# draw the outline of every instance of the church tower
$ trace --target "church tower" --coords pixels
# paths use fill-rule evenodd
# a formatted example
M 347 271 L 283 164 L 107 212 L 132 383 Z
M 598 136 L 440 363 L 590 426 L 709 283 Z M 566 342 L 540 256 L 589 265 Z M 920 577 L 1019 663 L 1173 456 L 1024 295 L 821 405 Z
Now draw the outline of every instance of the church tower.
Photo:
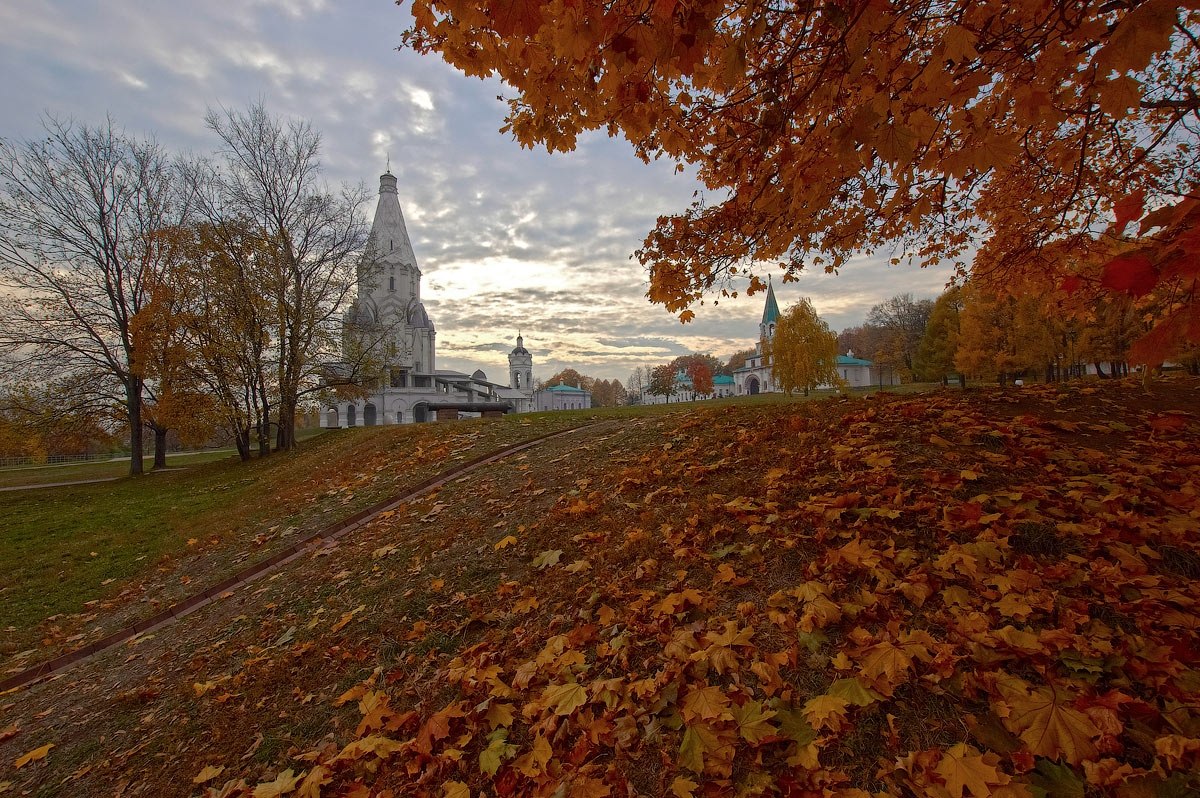
M 760 341 L 769 341 L 773 340 L 777 322 L 780 315 L 779 307 L 773 290 L 773 286 L 769 276 L 768 289 L 762 319 L 760 323 Z
M 357 277 L 357 297 L 347 317 L 358 329 L 387 335 L 391 341 L 391 366 L 407 373 L 432 374 L 435 368 L 435 328 L 422 303 L 420 295 L 422 273 L 418 266 L 398 198 L 397 179 L 390 171 L 380 176 L 379 197 L 365 253 L 359 265 Z
M 523 345 L 523 337 L 518 333 L 516 347 L 508 354 L 510 380 L 509 387 L 515 389 L 528 392 L 532 391 L 532 355 Z

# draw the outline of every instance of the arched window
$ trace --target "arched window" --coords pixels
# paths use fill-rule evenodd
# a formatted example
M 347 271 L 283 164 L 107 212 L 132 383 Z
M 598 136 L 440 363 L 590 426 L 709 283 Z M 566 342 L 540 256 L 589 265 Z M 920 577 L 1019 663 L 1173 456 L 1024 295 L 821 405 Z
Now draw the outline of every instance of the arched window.
M 326 423 L 327 428 L 335 428 L 339 427 L 339 418 L 337 409 L 333 407 L 328 409 Z
M 352 427 L 356 425 L 356 407 L 352 404 L 347 406 L 347 426 Z
M 395 281 L 394 276 L 389 276 L 389 290 L 394 292 L 395 288 Z
M 522 387 L 522 376 L 520 372 L 514 372 L 514 388 L 519 389 Z
M 376 425 L 376 407 L 371 403 L 367 403 L 364 408 L 364 426 L 372 426 Z

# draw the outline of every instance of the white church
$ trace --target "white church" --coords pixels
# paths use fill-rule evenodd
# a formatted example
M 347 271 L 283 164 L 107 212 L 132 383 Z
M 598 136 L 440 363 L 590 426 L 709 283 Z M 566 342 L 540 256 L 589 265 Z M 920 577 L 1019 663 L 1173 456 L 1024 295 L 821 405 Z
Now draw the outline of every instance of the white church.
M 380 177 L 379 197 L 366 252 L 358 271 L 356 298 L 343 317 L 343 362 L 326 365 L 330 383 L 353 375 L 360 353 L 367 349 L 374 378 L 358 381 L 369 386 L 368 396 L 360 399 L 335 401 L 324 407 L 319 424 L 328 428 L 410 423 L 535 411 L 532 370 L 534 360 L 518 334 L 516 347 L 509 353 L 509 384 L 490 383 L 481 369 L 470 375 L 436 368 L 436 329 L 422 302 L 420 293 L 422 272 L 418 266 L 399 203 L 396 177 L 388 171 Z

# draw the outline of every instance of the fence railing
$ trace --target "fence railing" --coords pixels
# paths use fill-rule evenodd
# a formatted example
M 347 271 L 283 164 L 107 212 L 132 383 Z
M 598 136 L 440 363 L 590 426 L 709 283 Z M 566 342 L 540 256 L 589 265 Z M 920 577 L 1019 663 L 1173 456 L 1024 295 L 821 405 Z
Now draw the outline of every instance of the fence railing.
M 50 454 L 44 460 L 28 456 L 12 457 L 0 457 L 0 468 L 9 468 L 13 467 L 51 465 L 110 460 L 121 455 L 111 452 L 76 455 Z

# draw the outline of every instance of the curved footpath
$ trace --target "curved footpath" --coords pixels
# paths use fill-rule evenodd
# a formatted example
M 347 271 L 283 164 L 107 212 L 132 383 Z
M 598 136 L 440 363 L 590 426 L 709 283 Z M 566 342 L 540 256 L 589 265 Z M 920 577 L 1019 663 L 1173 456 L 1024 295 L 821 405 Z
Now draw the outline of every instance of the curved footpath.
M 137 623 L 115 632 L 88 645 L 33 666 L 0 681 L 0 694 L 24 687 L 57 674 L 76 664 L 114 648 L 135 637 L 161 628 L 298 558 L 328 541 L 342 537 L 366 524 L 380 514 L 391 510 L 474 470 L 555 438 L 561 437 L 594 426 L 596 422 L 540 436 L 473 459 L 419 483 L 402 494 L 394 496 L 306 536 L 268 558 L 246 567 L 226 579 L 171 606 Z

